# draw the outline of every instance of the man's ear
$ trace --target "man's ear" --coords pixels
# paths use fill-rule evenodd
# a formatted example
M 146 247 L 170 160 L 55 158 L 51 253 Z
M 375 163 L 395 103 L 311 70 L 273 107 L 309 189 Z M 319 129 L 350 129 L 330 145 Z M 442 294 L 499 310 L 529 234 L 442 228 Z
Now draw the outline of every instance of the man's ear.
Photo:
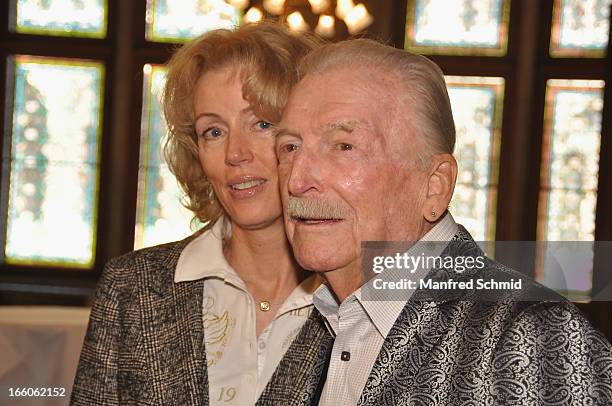
M 422 214 L 425 219 L 430 222 L 434 222 L 441 218 L 443 214 L 447 209 L 453 195 L 457 174 L 457 163 L 454 157 L 449 153 L 434 155 L 431 159 L 431 164 L 427 181 L 427 194 Z

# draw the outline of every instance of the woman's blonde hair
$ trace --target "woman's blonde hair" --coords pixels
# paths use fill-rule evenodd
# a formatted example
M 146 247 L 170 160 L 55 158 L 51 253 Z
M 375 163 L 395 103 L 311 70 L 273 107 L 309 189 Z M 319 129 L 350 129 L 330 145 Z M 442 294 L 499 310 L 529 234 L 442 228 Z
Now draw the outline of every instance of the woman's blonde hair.
M 225 67 L 234 68 L 237 75 L 236 79 L 241 80 L 243 97 L 261 119 L 274 123 L 279 121 L 291 88 L 297 81 L 297 64 L 302 57 L 319 44 L 319 40 L 307 35 L 293 33 L 280 24 L 266 22 L 242 26 L 234 30 L 219 29 L 208 32 L 178 49 L 169 61 L 163 98 L 164 112 L 169 131 L 164 147 L 164 153 L 167 164 L 184 192 L 183 205 L 194 213 L 194 219 L 212 226 L 223 213 L 223 209 L 217 200 L 211 185 L 203 172 L 199 161 L 197 141 L 194 131 L 194 89 L 199 78 L 206 72 Z

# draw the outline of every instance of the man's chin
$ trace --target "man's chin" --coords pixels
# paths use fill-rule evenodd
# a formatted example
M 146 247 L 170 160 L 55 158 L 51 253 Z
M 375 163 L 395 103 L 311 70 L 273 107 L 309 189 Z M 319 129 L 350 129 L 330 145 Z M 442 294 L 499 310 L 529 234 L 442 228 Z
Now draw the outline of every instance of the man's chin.
M 329 247 L 321 246 L 317 247 L 312 247 L 308 248 L 304 247 L 298 248 L 294 248 L 294 255 L 299 264 L 305 269 L 315 272 L 319 272 L 323 273 L 336 270 L 345 267 L 351 262 L 353 262 L 343 257 L 348 257 L 348 255 L 342 255 L 342 250 L 329 249 Z
M 290 241 L 293 248 L 294 256 L 303 268 L 317 272 L 325 272 L 342 268 L 354 260 L 355 256 L 359 254 L 360 247 L 355 247 L 354 240 L 350 234 L 345 232 L 331 232 L 327 233 L 311 232 L 309 227 L 307 231 L 298 227 L 290 234 Z
M 324 263 L 307 261 L 300 261 L 298 258 L 298 262 L 302 267 L 302 268 L 311 272 L 322 274 L 325 274 L 334 271 L 338 269 L 332 265 Z

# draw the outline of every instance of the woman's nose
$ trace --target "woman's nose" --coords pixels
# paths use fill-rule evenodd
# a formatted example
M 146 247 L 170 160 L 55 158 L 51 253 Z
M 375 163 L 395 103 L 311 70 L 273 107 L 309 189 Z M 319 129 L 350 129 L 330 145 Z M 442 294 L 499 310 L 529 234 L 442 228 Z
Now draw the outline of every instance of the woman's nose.
M 239 131 L 234 132 L 229 134 L 228 142 L 226 146 L 225 163 L 231 166 L 238 166 L 252 160 L 253 156 L 250 144 L 246 139 L 246 135 Z

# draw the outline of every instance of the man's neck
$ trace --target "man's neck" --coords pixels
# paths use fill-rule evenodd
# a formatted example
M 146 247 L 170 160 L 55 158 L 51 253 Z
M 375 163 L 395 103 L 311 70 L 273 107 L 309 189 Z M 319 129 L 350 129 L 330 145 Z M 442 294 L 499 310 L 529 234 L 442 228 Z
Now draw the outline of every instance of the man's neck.
M 337 299 L 340 304 L 348 297 L 358 289 L 359 289 L 364 282 L 359 259 L 345 267 L 322 273 Z

